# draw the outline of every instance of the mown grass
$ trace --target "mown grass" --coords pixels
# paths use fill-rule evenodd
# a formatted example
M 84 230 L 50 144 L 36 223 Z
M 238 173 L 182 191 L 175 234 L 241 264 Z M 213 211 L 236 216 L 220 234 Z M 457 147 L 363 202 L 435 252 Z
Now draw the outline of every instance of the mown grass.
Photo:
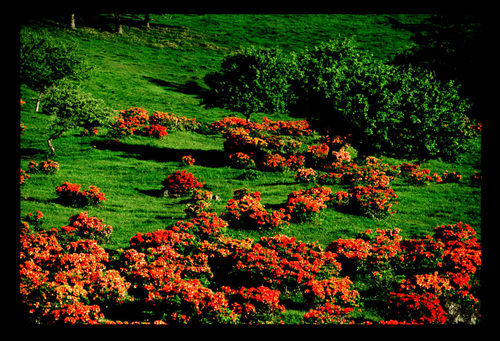
M 114 35 L 108 15 L 98 16 L 79 23 L 76 32 L 63 28 L 57 18 L 26 23 L 21 29 L 43 31 L 62 41 L 76 41 L 79 45 L 79 50 L 95 67 L 89 79 L 80 83 L 84 88 L 116 110 L 138 106 L 152 112 L 159 110 L 193 118 L 205 124 L 236 114 L 222 109 L 206 109 L 200 104 L 204 89 L 203 76 L 217 69 L 225 54 L 250 45 L 269 46 L 298 51 L 339 35 L 354 36 L 361 49 L 373 54 L 374 58 L 387 59 L 411 43 L 409 31 L 394 27 L 391 20 L 397 18 L 403 25 L 413 25 L 427 16 L 415 15 L 212 15 L 153 15 L 152 29 L 147 30 L 131 25 L 125 26 L 123 36 Z M 45 228 L 59 227 L 67 224 L 69 217 L 84 210 L 113 226 L 114 231 L 110 242 L 105 245 L 108 250 L 126 247 L 130 238 L 138 232 L 143 233 L 164 228 L 185 217 L 186 198 L 168 198 L 161 196 L 161 181 L 174 171 L 186 168 L 223 200 L 211 202 L 215 212 L 223 212 L 235 189 L 245 187 L 262 193 L 262 203 L 269 208 L 279 207 L 292 191 L 311 186 L 298 183 L 291 174 L 263 172 L 256 180 L 242 180 L 238 178 L 244 171 L 227 167 L 223 153 L 223 138 L 219 135 L 206 135 L 190 132 L 172 132 L 163 140 L 135 136 L 121 139 L 119 148 L 107 148 L 102 145 L 107 136 L 81 137 L 79 131 L 71 130 L 54 142 L 57 152 L 54 160 L 60 162 L 60 171 L 54 175 L 34 174 L 21 189 L 21 216 L 39 209 L 45 215 Z M 387 228 L 401 228 L 403 236 L 432 234 L 433 227 L 462 221 L 471 225 L 481 235 L 481 189 L 471 186 L 468 176 L 481 169 L 479 137 L 473 147 L 455 163 L 446 163 L 436 159 L 420 165 L 440 174 L 448 169 L 462 174 L 464 179 L 461 184 L 433 184 L 426 186 L 411 186 L 398 179 L 391 184 L 398 197 L 397 213 L 387 219 L 377 220 L 338 212 L 332 209 L 325 210 L 310 222 L 289 225 L 278 231 L 263 232 L 229 229 L 232 237 L 259 239 L 262 235 L 286 234 L 302 240 L 318 241 L 325 246 L 336 238 L 349 238 L 366 229 Z M 47 139 L 50 133 L 48 117 L 34 112 L 37 94 L 22 84 L 21 97 L 26 103 L 21 110 L 21 122 L 27 126 L 20 139 L 20 167 L 26 170 L 29 160 L 42 161 L 48 158 Z M 56 202 L 55 187 L 66 181 L 81 184 L 84 189 L 91 185 L 99 186 L 108 199 L 101 207 L 77 208 L 63 206 Z M 286 318 L 289 323 L 300 322 L 303 311 L 289 309 Z M 185 167 L 180 160 L 182 155 L 191 155 L 197 160 L 194 166 Z M 383 159 L 390 164 L 397 164 L 408 160 Z M 251 119 L 259 121 L 264 115 L 255 113 Z M 332 191 L 345 190 L 344 186 L 334 185 Z M 272 119 L 290 119 L 273 115 Z

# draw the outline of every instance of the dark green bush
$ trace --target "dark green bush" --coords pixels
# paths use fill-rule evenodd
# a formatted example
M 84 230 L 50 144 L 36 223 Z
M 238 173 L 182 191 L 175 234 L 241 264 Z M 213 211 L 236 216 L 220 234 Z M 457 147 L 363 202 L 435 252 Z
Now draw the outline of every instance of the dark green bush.
M 204 102 L 209 107 L 217 106 L 241 113 L 249 120 L 252 113 L 260 112 L 272 114 L 279 113 L 286 113 L 291 94 L 289 81 L 294 78 L 293 72 L 296 70 L 293 56 L 276 49 L 267 49 L 251 47 L 240 52 L 234 53 L 228 56 L 223 60 L 220 71 L 206 75 L 204 81 L 211 89 Z
M 351 142 L 362 155 L 390 155 L 395 157 L 423 160 L 433 158 L 454 159 L 467 148 L 470 134 L 468 114 L 470 106 L 458 93 L 459 87 L 451 81 L 444 84 L 436 80 L 429 74 L 420 69 L 391 66 L 375 60 L 357 50 L 351 41 L 338 39 L 320 45 L 299 55 L 286 54 L 279 50 L 261 49 L 252 48 L 229 56 L 223 61 L 221 71 L 209 75 L 204 79 L 211 88 L 212 104 L 242 113 L 248 118 L 253 112 L 276 113 L 287 113 L 307 118 L 321 128 L 327 127 L 332 135 L 351 135 Z

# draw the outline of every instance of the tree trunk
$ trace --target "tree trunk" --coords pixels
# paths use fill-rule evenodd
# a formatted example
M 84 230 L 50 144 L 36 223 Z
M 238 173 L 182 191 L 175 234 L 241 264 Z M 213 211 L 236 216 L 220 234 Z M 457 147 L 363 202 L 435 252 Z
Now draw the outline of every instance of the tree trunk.
M 44 92 L 40 92 L 38 97 L 37 100 L 36 105 L 35 112 L 38 112 L 39 111 L 39 107 L 40 103 L 43 93 Z
M 76 28 L 75 18 L 75 14 L 73 13 L 71 13 L 70 28 L 71 29 L 75 30 Z
M 123 34 L 123 30 L 121 18 L 122 18 L 122 14 L 120 13 L 116 13 L 115 16 L 116 23 L 117 29 L 116 33 L 119 34 Z
M 146 29 L 149 29 L 150 27 L 150 17 L 149 13 L 146 13 L 145 15 L 144 24 Z
M 50 136 L 48 140 L 47 141 L 48 146 L 51 151 L 50 157 L 53 157 L 55 154 L 55 150 L 51 142 L 57 138 L 61 137 L 62 133 L 63 135 L 64 130 L 62 130 Z

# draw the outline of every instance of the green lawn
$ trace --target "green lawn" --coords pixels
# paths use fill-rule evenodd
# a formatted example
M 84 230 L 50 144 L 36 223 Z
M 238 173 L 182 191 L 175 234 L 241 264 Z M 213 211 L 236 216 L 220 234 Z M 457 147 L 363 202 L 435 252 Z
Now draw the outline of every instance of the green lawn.
M 138 106 L 151 112 L 162 111 L 192 118 L 207 124 L 223 117 L 238 115 L 222 109 L 206 109 L 201 104 L 201 93 L 206 87 L 203 82 L 204 75 L 217 69 L 224 55 L 245 46 L 279 46 L 284 49 L 298 51 L 338 35 L 353 36 L 362 49 L 373 54 L 374 58 L 386 59 L 411 44 L 409 31 L 392 27 L 389 18 L 395 18 L 405 24 L 415 24 L 426 16 L 412 15 L 391 16 L 379 15 L 176 15 L 152 15 L 152 28 L 147 31 L 139 27 L 125 26 L 123 36 L 116 36 L 106 24 L 110 16 L 101 16 L 79 23 L 76 32 L 59 27 L 57 19 L 28 23 L 21 28 L 48 32 L 58 39 L 78 41 L 80 51 L 95 67 L 89 79 L 82 82 L 84 88 L 117 110 Z M 127 246 L 131 236 L 138 232 L 155 231 L 184 218 L 185 199 L 159 197 L 160 182 L 174 171 L 186 168 L 180 162 L 181 155 L 193 155 L 198 162 L 187 169 L 223 200 L 212 204 L 217 212 L 222 212 L 234 189 L 246 187 L 253 191 L 261 191 L 263 205 L 283 204 L 288 194 L 305 186 L 295 181 L 292 174 L 266 173 L 253 181 L 236 179 L 244 171 L 230 168 L 223 163 L 223 137 L 216 135 L 205 135 L 188 132 L 171 132 L 165 140 L 136 137 L 122 138 L 120 150 L 102 148 L 100 142 L 107 140 L 107 136 L 79 137 L 79 131 L 70 131 L 54 142 L 58 154 L 54 159 L 60 163 L 60 171 L 54 175 L 33 174 L 21 191 L 21 215 L 38 210 L 44 212 L 47 228 L 65 226 L 69 217 L 83 209 L 66 207 L 56 203 L 55 187 L 66 181 L 81 184 L 84 189 L 96 184 L 109 198 L 100 208 L 87 208 L 89 214 L 100 218 L 114 227 L 112 239 L 105 247 L 112 249 Z M 454 164 L 432 161 L 421 165 L 436 172 L 457 171 L 464 176 L 462 184 L 432 184 L 428 186 L 410 186 L 397 179 L 392 186 L 398 197 L 397 213 L 386 220 L 377 220 L 326 210 L 314 222 L 290 225 L 279 232 L 305 240 L 316 240 L 324 245 L 340 237 L 346 238 L 370 228 L 402 228 L 404 236 L 430 234 L 435 226 L 462 221 L 471 225 L 480 234 L 481 223 L 480 188 L 470 186 L 468 177 L 480 168 L 480 139 L 473 148 Z M 48 117 L 33 111 L 37 94 L 21 85 L 21 97 L 26 103 L 21 110 L 21 122 L 27 126 L 21 137 L 21 168 L 26 169 L 30 160 L 41 161 L 47 158 Z M 231 230 L 232 236 L 259 238 L 262 234 L 253 231 Z M 393 165 L 406 160 L 386 159 Z M 259 121 L 263 115 L 255 114 L 251 119 Z M 343 186 L 332 186 L 333 191 L 341 190 Z M 275 234 L 279 231 L 271 231 L 266 234 Z M 272 119 L 288 119 L 276 116 Z

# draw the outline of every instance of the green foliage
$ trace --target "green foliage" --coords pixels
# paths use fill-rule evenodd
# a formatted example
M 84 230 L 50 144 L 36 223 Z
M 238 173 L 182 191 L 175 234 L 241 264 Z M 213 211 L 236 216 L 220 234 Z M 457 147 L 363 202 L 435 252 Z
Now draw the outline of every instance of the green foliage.
M 113 111 L 105 105 L 103 100 L 93 98 L 92 95 L 69 83 L 64 82 L 47 89 L 42 106 L 42 113 L 49 115 L 51 120 L 51 130 L 54 132 L 49 139 L 49 144 L 52 154 L 56 153 L 51 143 L 52 140 L 61 136 L 64 131 L 75 128 L 81 128 L 89 130 L 108 124 L 110 118 L 112 117 Z
M 453 82 L 443 83 L 435 80 L 430 74 L 417 69 L 397 67 L 373 60 L 368 56 L 358 51 L 350 40 L 337 39 L 317 46 L 312 51 L 306 50 L 297 58 L 292 54 L 287 55 L 278 50 L 249 49 L 230 56 L 223 61 L 221 72 L 206 76 L 206 82 L 212 89 L 216 104 L 245 114 L 248 119 L 251 112 L 284 113 L 290 111 L 298 115 L 309 114 L 319 127 L 329 127 L 331 135 L 351 135 L 353 143 L 363 155 L 381 154 L 422 160 L 441 157 L 452 160 L 467 149 L 470 134 L 468 114 L 471 105 L 459 97 L 458 88 Z
M 48 88 L 64 78 L 80 78 L 87 74 L 90 69 L 88 62 L 78 53 L 78 45 L 73 43 L 62 43 L 53 39 L 47 35 L 34 33 L 30 31 L 25 30 L 21 32 L 20 55 L 20 79 L 22 83 L 26 84 L 35 91 L 42 93 Z
M 88 129 L 105 125 L 108 123 L 113 114 L 112 110 L 108 108 L 103 100 L 95 99 L 92 95 L 69 83 L 63 83 L 49 89 L 44 98 L 44 102 L 42 106 L 42 112 L 50 116 L 52 125 L 55 130 L 65 130 L 73 128 L 83 128 Z
M 241 113 L 249 120 L 252 113 L 260 112 L 269 114 L 286 113 L 291 94 L 289 80 L 293 79 L 295 67 L 293 55 L 288 55 L 278 49 L 268 49 L 251 47 L 239 52 L 231 54 L 222 60 L 221 70 L 207 75 L 204 79 L 211 91 L 205 102 L 209 106 L 218 106 Z

